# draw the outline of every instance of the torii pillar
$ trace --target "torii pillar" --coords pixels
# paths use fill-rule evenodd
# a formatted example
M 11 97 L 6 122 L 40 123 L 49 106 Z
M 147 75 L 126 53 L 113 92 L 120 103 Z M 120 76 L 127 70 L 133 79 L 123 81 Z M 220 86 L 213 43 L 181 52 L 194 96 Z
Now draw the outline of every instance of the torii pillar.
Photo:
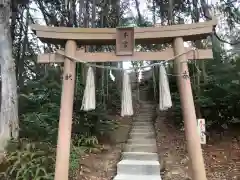
M 55 175 L 54 179 L 57 180 L 67 180 L 68 178 L 70 150 L 71 140 L 72 123 L 73 101 L 74 96 L 75 78 L 75 74 L 76 62 L 71 60 L 67 58 L 65 58 L 64 64 L 63 81 L 60 111 L 59 127 L 58 136 L 57 149 L 56 162 L 55 171 Z M 66 41 L 65 50 L 66 55 L 71 56 L 75 56 L 77 46 L 75 41 L 71 40 Z
M 192 171 L 192 176 L 193 180 L 207 180 L 206 175 L 200 140 L 200 138 L 197 127 L 197 121 L 194 104 L 192 91 L 190 78 L 189 75 L 188 67 L 186 55 L 182 53 L 186 52 L 185 51 L 184 46 L 184 42 L 182 37 L 178 37 L 173 40 L 174 51 L 175 55 L 182 54 L 184 55 L 182 55 L 175 59 L 174 63 L 177 76 L 177 82 L 180 94 L 180 98 L 183 117 L 184 120 L 185 134 L 187 142 L 187 147 L 190 159 Z

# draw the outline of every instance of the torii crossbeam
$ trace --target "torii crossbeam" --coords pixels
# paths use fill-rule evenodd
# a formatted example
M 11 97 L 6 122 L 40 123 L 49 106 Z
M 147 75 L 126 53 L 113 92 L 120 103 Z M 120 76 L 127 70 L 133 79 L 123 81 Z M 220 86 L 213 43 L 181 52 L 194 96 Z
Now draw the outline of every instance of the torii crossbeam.
M 176 74 L 188 74 L 188 66 L 185 62 L 189 59 L 212 59 L 212 54 L 211 50 L 198 50 L 196 58 L 193 52 L 185 54 L 184 41 L 189 41 L 203 39 L 210 35 L 217 23 L 215 20 L 205 22 L 185 25 L 177 25 L 158 27 L 136 28 L 80 28 L 58 27 L 51 27 L 36 25 L 32 25 L 33 30 L 42 42 L 57 44 L 65 44 L 65 51 L 57 49 L 57 53 L 49 54 L 42 54 L 38 56 L 38 63 L 64 63 L 64 73 L 61 103 L 58 137 L 57 152 L 55 174 L 55 180 L 68 180 L 68 175 L 72 119 L 75 73 L 76 61 L 72 61 L 69 57 L 83 61 L 92 62 L 126 61 L 127 60 L 135 61 L 140 60 L 167 60 L 174 56 L 180 55 L 173 61 L 176 65 Z M 206 180 L 206 175 L 198 131 L 194 104 L 190 79 L 182 76 L 177 76 L 183 115 L 188 152 L 190 156 L 193 180 Z M 84 45 L 116 45 L 116 53 L 86 53 L 77 49 L 77 44 Z M 159 44 L 161 43 L 172 43 L 173 47 L 161 52 L 134 52 L 134 44 Z
M 143 61 L 164 60 L 170 60 L 173 56 L 174 58 L 174 53 L 173 48 L 169 48 L 160 52 L 134 52 L 134 55 L 130 56 L 118 56 L 113 52 L 95 52 L 93 53 L 85 52 L 82 50 L 77 50 L 75 54 L 75 58 L 85 62 L 108 62 L 129 61 Z M 54 53 L 50 53 L 40 54 L 38 57 L 38 63 L 63 63 L 64 61 L 64 56 L 60 55 L 66 53 L 62 50 L 58 50 Z M 189 51 L 192 49 L 188 48 L 184 48 L 186 52 L 190 52 L 186 54 L 188 60 L 195 60 L 195 59 L 199 60 L 212 59 L 213 55 L 212 54 L 212 50 L 210 49 L 202 49 L 196 50 L 197 52 Z

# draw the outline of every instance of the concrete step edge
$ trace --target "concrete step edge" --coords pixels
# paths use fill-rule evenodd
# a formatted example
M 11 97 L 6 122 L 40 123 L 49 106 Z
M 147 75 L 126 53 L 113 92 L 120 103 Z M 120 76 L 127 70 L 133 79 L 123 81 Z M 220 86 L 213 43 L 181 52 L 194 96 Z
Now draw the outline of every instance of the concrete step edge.
M 112 180 L 162 180 L 160 175 L 135 175 L 123 174 L 119 174 Z

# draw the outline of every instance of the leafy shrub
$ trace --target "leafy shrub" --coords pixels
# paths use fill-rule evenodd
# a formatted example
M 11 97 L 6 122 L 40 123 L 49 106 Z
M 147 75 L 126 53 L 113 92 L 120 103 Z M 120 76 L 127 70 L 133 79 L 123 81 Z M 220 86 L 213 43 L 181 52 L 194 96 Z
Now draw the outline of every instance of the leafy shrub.
M 50 142 L 54 144 L 56 144 L 57 135 L 58 129 L 58 119 L 54 116 L 56 116 L 54 113 L 54 108 L 52 108 L 52 112 L 51 113 L 47 112 L 33 112 L 27 113 L 23 115 L 22 116 L 20 127 L 20 136 L 23 137 L 29 137 L 27 138 L 33 141 L 39 141 Z
M 78 147 L 96 147 L 94 146 L 98 145 L 98 140 L 96 136 L 88 137 L 81 135 L 82 136 L 78 137 L 77 143 Z
M 240 57 L 235 57 L 231 58 L 218 46 L 220 45 L 215 42 L 213 50 L 214 60 L 206 61 L 204 65 L 205 70 L 207 74 L 205 77 L 206 81 L 204 81 L 202 76 L 198 78 L 200 78 L 200 83 L 193 83 L 192 84 L 192 88 L 197 111 L 199 115 L 206 119 L 206 127 L 209 132 L 213 129 L 218 129 L 224 127 L 230 127 L 233 125 L 237 125 L 240 121 L 240 92 L 240 72 L 239 74 L 240 67 Z M 175 125 L 179 126 L 183 126 L 181 110 L 180 97 L 178 91 L 177 84 L 175 76 L 169 76 L 169 83 L 172 97 L 173 105 L 174 117 L 169 120 L 173 120 Z M 193 81 L 196 77 L 196 69 L 195 65 L 191 64 L 190 63 L 189 68 L 192 83 Z M 153 86 L 153 81 L 150 81 L 150 86 Z M 216 51 L 216 47 L 220 49 Z M 200 88 L 200 94 L 198 91 Z M 155 86 L 158 87 L 158 84 Z M 153 90 L 150 92 L 153 93 Z
M 8 152 L 4 160 L 0 166 L 3 168 L 0 175 L 1 179 L 6 180 L 14 180 L 12 179 L 21 180 L 52 180 L 54 176 L 53 171 L 54 173 L 55 155 L 54 150 L 48 144 L 44 143 L 34 144 L 35 143 L 30 143 L 22 139 L 21 143 L 15 142 L 9 142 Z
M 221 60 L 215 60 L 215 62 L 208 62 L 206 67 L 208 72 L 208 79 L 207 83 L 203 84 L 201 88 L 202 89 L 201 96 L 197 98 L 198 101 L 201 106 L 202 113 L 205 119 L 206 119 L 207 127 L 211 129 L 223 126 L 230 125 L 236 121 L 234 120 L 240 121 L 240 93 L 239 95 L 240 85 L 239 80 L 240 76 L 239 72 L 240 68 L 240 57 L 235 59 L 227 59 L 228 63 Z
M 1 178 L 4 180 L 38 180 L 53 179 L 53 175 L 55 162 L 55 147 L 57 142 L 59 114 L 60 110 L 61 89 L 59 68 L 51 69 L 43 79 L 37 80 L 29 80 L 26 82 L 26 86 L 21 89 L 21 93 L 19 99 L 19 104 L 22 104 L 19 108 L 20 118 L 20 140 L 17 142 L 9 142 L 8 152 L 4 161 L 0 166 Z M 89 112 L 80 111 L 84 85 L 77 83 L 76 94 L 74 101 L 73 120 L 73 125 L 72 135 L 73 139 L 71 148 L 70 163 L 70 176 L 74 176 L 78 167 L 80 156 L 86 151 L 91 152 L 94 150 L 99 149 L 98 144 L 98 137 L 106 134 L 117 127 L 117 122 L 106 117 L 106 107 L 101 101 L 97 106 L 96 110 Z M 116 102 L 116 109 L 120 98 L 113 89 L 109 88 L 111 96 L 108 100 Z M 98 95 L 106 96 L 97 91 Z M 114 108 L 110 110 L 113 112 Z
M 79 160 L 82 154 L 83 155 L 85 151 L 85 148 L 78 146 L 73 145 L 71 146 L 70 159 L 70 171 L 69 169 L 70 177 L 72 178 L 76 177 L 77 173 L 77 170 L 79 170 Z

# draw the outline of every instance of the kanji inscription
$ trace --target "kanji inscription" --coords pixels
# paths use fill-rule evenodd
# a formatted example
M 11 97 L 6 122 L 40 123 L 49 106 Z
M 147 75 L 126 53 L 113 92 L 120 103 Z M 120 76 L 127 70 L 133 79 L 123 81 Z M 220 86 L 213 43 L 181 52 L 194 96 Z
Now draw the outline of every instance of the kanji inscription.
M 116 37 L 116 55 L 133 55 L 134 49 L 134 28 L 117 28 Z

